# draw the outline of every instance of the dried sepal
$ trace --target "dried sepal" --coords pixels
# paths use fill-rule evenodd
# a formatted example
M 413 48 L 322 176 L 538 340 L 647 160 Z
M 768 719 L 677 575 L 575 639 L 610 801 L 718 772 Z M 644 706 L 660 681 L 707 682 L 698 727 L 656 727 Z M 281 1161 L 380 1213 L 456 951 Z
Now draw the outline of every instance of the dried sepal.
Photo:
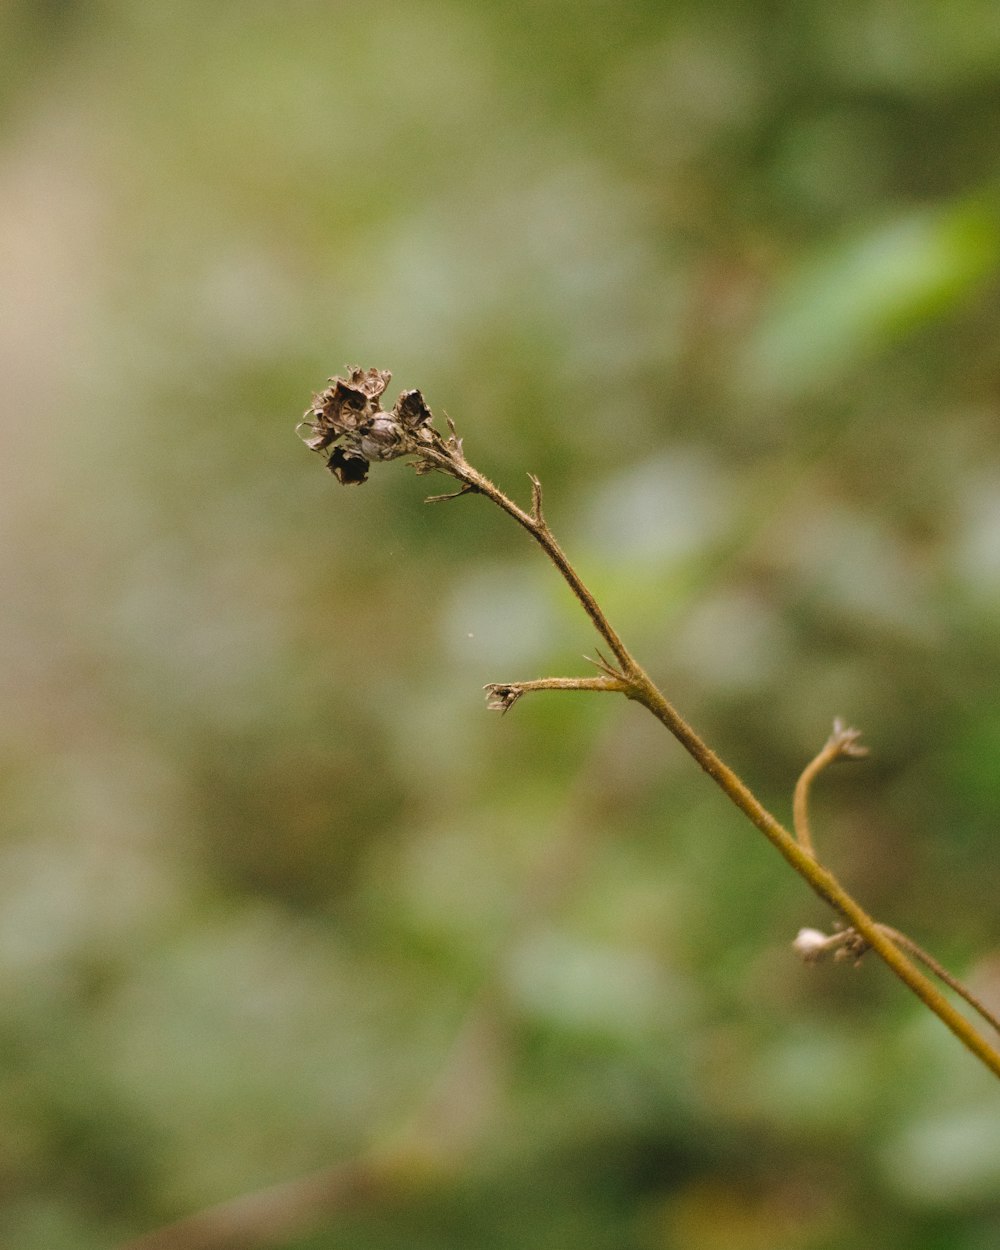
M 868 748 L 860 744 L 861 731 L 850 727 L 838 716 L 833 723 L 833 731 L 826 746 L 835 751 L 838 757 L 856 759 L 866 757 L 869 753 Z
M 460 458 L 464 456 L 463 449 L 463 440 L 458 436 L 455 424 L 451 418 L 446 414 L 445 418 L 450 432 L 449 437 L 445 440 L 445 444 L 449 450 Z
M 339 446 L 334 448 L 327 464 L 328 469 L 342 485 L 351 484 L 362 484 L 367 480 L 370 463 L 363 455 Z
M 432 414 L 418 389 L 402 392 L 397 401 L 394 409 L 401 424 L 406 428 L 415 429 L 430 423 L 432 419 Z
M 595 648 L 595 657 L 584 655 L 584 659 L 609 677 L 618 680 L 625 680 L 623 672 L 615 666 L 603 655 L 599 649 Z
M 523 687 L 515 684 L 492 683 L 483 688 L 487 691 L 487 709 L 504 713 L 508 711 L 521 696 L 524 692 Z
M 533 474 L 528 474 L 531 483 L 532 499 L 532 506 L 531 515 L 536 524 L 540 526 L 544 524 L 544 519 L 542 509 L 542 487 L 539 478 Z

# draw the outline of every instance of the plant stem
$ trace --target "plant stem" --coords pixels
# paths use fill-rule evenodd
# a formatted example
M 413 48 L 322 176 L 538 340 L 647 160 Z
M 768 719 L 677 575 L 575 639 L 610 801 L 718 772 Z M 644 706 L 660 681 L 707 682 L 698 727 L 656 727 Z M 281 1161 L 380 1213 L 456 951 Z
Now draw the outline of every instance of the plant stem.
M 619 690 L 629 698 L 643 705 L 665 726 L 742 813 L 746 815 L 817 895 L 835 909 L 910 989 L 994 1075 L 1000 1077 L 1000 1051 L 991 1046 L 890 937 L 890 931 L 877 923 L 841 885 L 835 876 L 814 858 L 810 841 L 803 845 L 769 812 L 734 771 L 720 759 L 671 704 L 635 660 L 560 547 L 544 519 L 541 506 L 541 489 L 537 479 L 532 477 L 533 505 L 530 514 L 519 507 L 459 454 L 447 461 L 447 471 L 466 484 L 470 491 L 483 494 L 516 521 L 536 541 L 561 574 L 619 664 L 621 681 L 603 688 Z
M 578 600 L 597 631 L 605 641 L 626 674 L 635 666 L 630 654 L 589 590 L 578 575 L 545 522 L 541 507 L 541 488 L 537 478 L 531 477 L 533 496 L 533 508 L 530 514 L 519 507 L 492 482 L 466 461 L 461 455 L 456 459 L 423 452 L 425 459 L 440 460 L 442 469 L 465 483 L 472 492 L 483 494 L 521 525 L 543 548 Z
M 902 947 L 927 967 L 943 982 L 959 995 L 1000 1035 L 1000 1018 L 932 956 L 905 934 L 881 923 L 878 927 L 898 946 Z

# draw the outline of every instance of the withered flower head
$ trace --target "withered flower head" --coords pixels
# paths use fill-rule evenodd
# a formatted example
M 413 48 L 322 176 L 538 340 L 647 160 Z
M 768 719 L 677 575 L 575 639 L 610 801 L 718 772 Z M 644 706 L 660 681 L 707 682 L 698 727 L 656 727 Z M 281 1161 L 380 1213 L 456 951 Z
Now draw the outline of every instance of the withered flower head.
M 431 427 L 432 415 L 419 390 L 403 391 L 392 410 L 383 410 L 380 400 L 391 379 L 389 371 L 352 367 L 347 378 L 332 377 L 326 389 L 315 395 L 299 426 L 303 439 L 311 449 L 327 456 L 327 466 L 342 484 L 361 484 L 367 479 L 370 462 L 390 460 L 404 455 L 426 453 L 429 448 L 444 450 L 447 446 Z M 425 457 L 425 468 L 445 467 Z

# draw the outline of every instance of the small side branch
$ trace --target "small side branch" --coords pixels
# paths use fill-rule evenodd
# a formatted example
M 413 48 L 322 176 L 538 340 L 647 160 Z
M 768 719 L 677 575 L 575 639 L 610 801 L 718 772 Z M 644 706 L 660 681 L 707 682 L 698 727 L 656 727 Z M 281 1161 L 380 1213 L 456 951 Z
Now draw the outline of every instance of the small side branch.
M 487 693 L 487 708 L 505 713 L 524 694 L 542 690 L 572 691 L 625 692 L 628 688 L 627 683 L 618 677 L 609 675 L 583 678 L 549 678 L 510 683 L 489 683 L 484 688 Z
M 545 523 L 542 510 L 542 490 L 541 483 L 538 477 L 533 474 L 529 474 L 529 478 L 532 486 L 532 506 L 531 515 L 532 519 L 538 527 L 544 527 Z
M 1000 1019 L 960 981 L 951 974 L 932 956 L 906 935 L 884 924 L 879 924 L 880 930 L 899 946 L 911 954 L 957 994 L 1000 1034 Z
M 471 484 L 464 484 L 459 490 L 443 494 L 434 495 L 426 497 L 424 502 L 430 504 L 448 501 L 459 498 L 468 494 L 477 493 L 478 488 Z
M 829 956 L 836 960 L 852 959 L 856 966 L 872 946 L 854 927 L 839 928 L 829 935 L 815 929 L 807 928 L 800 930 L 793 943 L 793 947 L 805 963 L 816 963 Z M 957 994 L 1000 1035 L 1000 1018 L 931 955 L 905 934 L 885 924 L 877 923 L 875 928 L 898 947 L 910 954 Z
M 824 769 L 837 760 L 844 758 L 855 759 L 862 758 L 868 754 L 867 748 L 859 746 L 860 731 L 846 726 L 839 717 L 833 722 L 833 731 L 821 750 L 802 772 L 795 787 L 793 798 L 793 827 L 798 843 L 815 860 L 815 851 L 809 824 L 808 805 L 810 790 L 813 781 Z

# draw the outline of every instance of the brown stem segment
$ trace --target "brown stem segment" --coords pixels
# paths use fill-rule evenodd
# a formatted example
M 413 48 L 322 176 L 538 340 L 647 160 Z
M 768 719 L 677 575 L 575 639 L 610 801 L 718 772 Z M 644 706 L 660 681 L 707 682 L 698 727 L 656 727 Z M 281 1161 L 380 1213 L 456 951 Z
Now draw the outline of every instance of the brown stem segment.
M 725 765 L 673 708 L 643 672 L 638 689 L 630 696 L 643 704 L 667 727 L 730 799 L 756 826 L 815 891 L 850 923 L 891 969 L 996 1076 L 1000 1077 L 1000 1055 L 950 1003 L 894 942 L 885 931 L 840 884 L 764 807 L 737 775 Z
M 541 511 L 541 488 L 537 478 L 532 477 L 533 505 L 532 513 L 527 513 L 510 499 L 493 483 L 467 462 L 464 458 L 440 456 L 442 469 L 467 485 L 471 491 L 485 495 L 526 530 L 542 547 L 578 600 L 594 626 L 626 673 L 634 664 L 623 642 L 607 620 L 593 596 L 574 569 L 546 523 Z M 424 453 L 426 459 L 438 460 L 437 456 Z
M 962 998 L 1000 1035 L 1000 1018 L 932 956 L 906 935 L 881 923 L 878 927 L 898 945 L 907 951 L 927 967 L 943 982 Z

